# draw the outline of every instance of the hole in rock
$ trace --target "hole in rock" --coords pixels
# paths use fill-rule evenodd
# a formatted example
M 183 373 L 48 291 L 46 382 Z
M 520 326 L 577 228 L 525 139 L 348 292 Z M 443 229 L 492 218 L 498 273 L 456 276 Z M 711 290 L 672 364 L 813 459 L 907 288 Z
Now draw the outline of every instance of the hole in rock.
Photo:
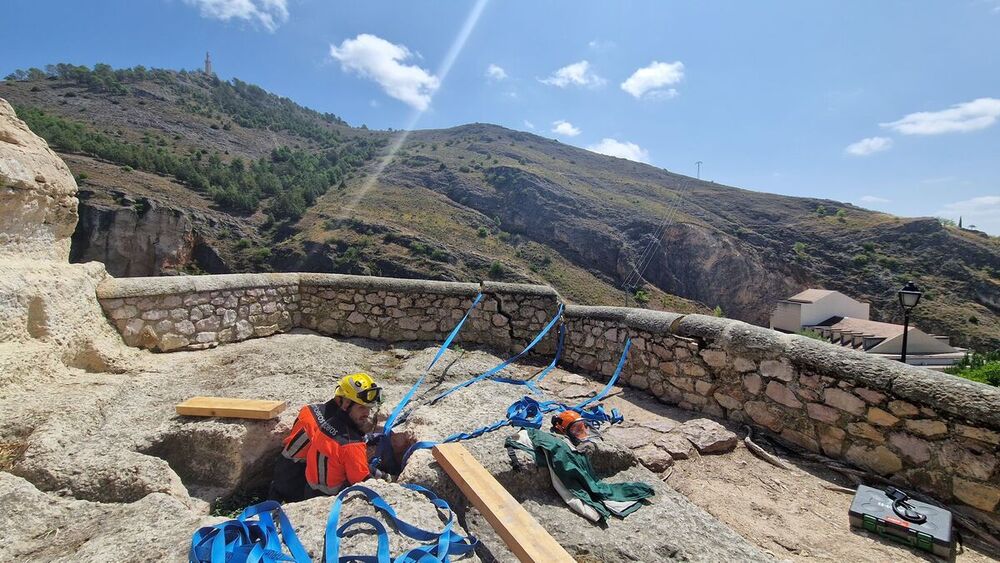
M 213 510 L 236 511 L 265 497 L 281 447 L 281 434 L 274 431 L 278 421 L 252 421 L 224 422 L 213 419 L 180 424 L 160 434 L 141 453 L 162 458 L 180 478 L 191 496 L 207 501 L 213 505 Z M 235 506 L 245 501 L 244 506 Z
M 13 466 L 21 457 L 27 449 L 29 444 L 26 440 L 9 440 L 7 441 L 0 441 L 0 471 L 10 471 Z
M 109 365 L 105 355 L 94 346 L 93 342 L 87 341 L 77 350 L 69 360 L 64 362 L 66 366 L 81 369 L 90 373 L 105 373 L 113 371 Z
M 37 296 L 33 296 L 30 301 L 28 307 L 27 330 L 30 336 L 35 339 L 43 339 L 49 335 L 48 322 L 43 300 Z

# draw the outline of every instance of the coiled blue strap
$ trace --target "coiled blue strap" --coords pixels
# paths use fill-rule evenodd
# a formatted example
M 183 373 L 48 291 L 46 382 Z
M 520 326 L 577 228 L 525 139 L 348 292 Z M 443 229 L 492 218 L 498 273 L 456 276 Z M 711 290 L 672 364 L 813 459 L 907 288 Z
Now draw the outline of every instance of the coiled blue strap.
M 191 547 L 189 551 L 189 563 L 274 563 L 280 561 L 291 561 L 297 563 L 310 563 L 310 558 L 298 539 L 290 522 L 277 501 L 266 501 L 247 508 L 235 519 L 214 526 L 201 528 L 193 534 Z M 280 535 L 274 521 L 273 515 L 277 515 L 280 531 Z M 286 554 L 283 549 L 282 543 L 288 547 L 290 555 Z

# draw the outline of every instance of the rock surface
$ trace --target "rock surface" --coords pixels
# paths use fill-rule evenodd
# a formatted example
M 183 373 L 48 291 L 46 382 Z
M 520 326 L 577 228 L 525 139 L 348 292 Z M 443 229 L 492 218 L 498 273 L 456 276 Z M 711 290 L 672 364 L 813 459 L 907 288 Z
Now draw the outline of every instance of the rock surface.
M 4 100 L 0 98 L 0 259 L 14 256 L 37 259 L 53 259 L 67 262 L 69 255 L 71 239 L 77 220 L 76 183 L 69 169 L 48 146 L 45 141 L 30 131 L 24 123 L 16 117 L 12 107 Z
M 191 534 L 199 525 L 219 521 L 205 516 L 215 499 L 266 484 L 277 447 L 301 404 L 328 399 L 336 375 L 366 369 L 386 385 L 386 403 L 393 406 L 434 354 L 435 348 L 393 348 L 367 341 L 341 342 L 305 332 L 252 340 L 205 351 L 139 355 L 123 376 L 76 371 L 76 376 L 47 383 L 40 389 L 29 380 L 0 391 L 0 410 L 6 419 L 0 441 L 19 439 L 27 443 L 27 451 L 12 463 L 19 492 L 17 515 L 36 504 L 51 506 L 39 513 L 67 538 L 79 538 L 87 529 L 81 521 L 69 521 L 69 507 L 80 507 L 107 522 L 92 533 L 83 560 L 129 560 L 120 551 L 130 545 L 121 529 L 133 518 L 142 531 L 146 521 L 131 512 L 155 508 L 164 512 L 156 560 L 181 561 Z M 654 484 L 657 494 L 652 503 L 624 520 L 613 520 L 609 531 L 599 531 L 569 510 L 555 494 L 545 473 L 530 468 L 513 474 L 502 444 L 507 433 L 499 432 L 469 442 L 466 447 L 577 557 L 592 556 L 602 560 L 658 560 L 670 555 L 702 560 L 767 558 L 737 535 L 661 483 L 656 475 L 636 463 L 635 454 L 609 441 L 595 456 L 594 465 L 613 480 L 639 480 Z M 523 389 L 514 386 L 485 382 L 461 391 L 433 407 L 420 406 L 400 429 L 417 431 L 422 438 L 435 438 L 498 418 Z M 291 406 L 274 422 L 203 419 L 176 416 L 172 405 L 192 395 L 226 395 L 288 400 Z M 484 538 L 481 556 L 514 560 L 425 452 L 415 455 L 402 480 L 429 486 L 451 503 L 469 531 Z M 448 352 L 441 362 L 451 366 L 445 377 L 432 376 L 425 388 L 439 390 L 492 366 L 499 358 L 480 352 Z M 289 506 L 288 512 L 307 548 L 317 549 L 331 499 L 316 499 Z M 34 539 L 39 531 L 14 526 L 13 541 L 23 558 L 65 560 L 74 558 L 70 543 L 48 543 Z M 396 507 L 430 529 L 441 527 L 427 501 L 388 484 L 373 483 L 386 489 Z M 365 550 L 372 537 L 361 534 L 357 550 Z M 468 404 L 477 404 L 475 417 L 469 417 Z M 51 408 L 61 416 L 38 416 Z
M 728 430 L 718 423 L 708 419 L 695 419 L 684 423 L 679 427 L 678 431 L 692 443 L 701 454 L 716 454 L 731 451 L 735 448 L 738 441 L 736 434 Z

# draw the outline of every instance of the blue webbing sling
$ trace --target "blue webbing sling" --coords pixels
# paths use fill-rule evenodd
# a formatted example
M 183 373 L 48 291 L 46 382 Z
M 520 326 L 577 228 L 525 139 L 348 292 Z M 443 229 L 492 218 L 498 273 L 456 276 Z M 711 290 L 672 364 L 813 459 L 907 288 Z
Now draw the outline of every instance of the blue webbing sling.
M 309 563 L 311 559 L 299 541 L 290 522 L 277 501 L 267 501 L 245 508 L 237 518 L 209 527 L 201 527 L 193 535 L 188 559 L 190 563 L 275 563 L 279 561 L 291 561 L 295 563 Z M 280 536 L 276 527 L 273 515 L 277 516 L 281 531 Z M 290 556 L 284 553 L 282 543 L 289 548 Z
M 373 469 L 378 468 L 384 460 L 392 464 L 393 456 L 390 439 L 393 427 L 401 413 L 412 398 L 428 374 L 449 347 L 473 311 L 483 299 L 481 291 L 474 299 L 472 304 L 463 317 L 456 325 L 439 348 L 436 354 L 426 369 L 407 393 L 397 404 L 386 421 L 376 447 L 376 453 L 369 466 Z
M 504 361 L 483 373 L 459 384 L 438 395 L 430 401 L 431 405 L 435 404 L 441 400 L 454 392 L 489 378 L 500 372 L 514 362 L 528 354 L 549 332 L 562 316 L 564 307 L 561 303 L 556 314 L 522 351 Z M 524 382 L 519 380 L 507 380 L 503 382 L 511 383 L 524 384 Z
M 412 563 L 448 562 L 451 556 L 461 556 L 473 551 L 478 544 L 478 540 L 471 536 L 467 538 L 453 530 L 455 519 L 448 503 L 426 488 L 411 483 L 402 486 L 427 496 L 441 514 L 446 515 L 446 521 L 442 530 L 435 532 L 425 530 L 400 519 L 394 510 L 375 490 L 359 485 L 354 485 L 341 490 L 331 507 L 326 527 L 323 563 L 347 563 L 356 561 L 364 563 Z M 389 520 L 398 533 L 421 542 L 428 542 L 418 547 L 409 549 L 395 558 L 391 557 L 388 532 L 382 522 L 369 516 L 358 516 L 339 526 L 340 513 L 344 499 L 352 493 L 361 493 L 380 512 Z M 367 526 L 375 530 L 378 543 L 376 555 L 340 555 L 340 541 L 353 528 Z
M 561 324 L 559 328 L 559 336 L 555 355 L 552 361 L 541 371 L 528 380 L 523 380 L 496 376 L 491 378 L 491 381 L 510 384 L 522 385 L 528 387 L 533 394 L 538 394 L 541 392 L 538 387 L 549 373 L 555 368 L 561 356 L 563 350 L 566 328 L 566 324 Z
M 621 413 L 614 408 L 609 415 L 601 405 L 588 408 L 592 403 L 598 402 L 607 396 L 621 375 L 631 346 L 631 338 L 628 338 L 615 371 L 604 388 L 594 396 L 584 400 L 572 407 L 556 401 L 540 402 L 527 396 L 517 401 L 508 408 L 505 418 L 493 423 L 468 432 L 461 432 L 453 434 L 440 441 L 421 441 L 413 444 L 405 453 L 400 464 L 404 467 L 411 455 L 417 451 L 431 448 L 440 443 L 449 443 L 473 439 L 507 426 L 538 429 L 544 424 L 544 414 L 573 410 L 579 413 L 582 419 L 598 424 L 602 423 L 617 424 L 623 421 Z

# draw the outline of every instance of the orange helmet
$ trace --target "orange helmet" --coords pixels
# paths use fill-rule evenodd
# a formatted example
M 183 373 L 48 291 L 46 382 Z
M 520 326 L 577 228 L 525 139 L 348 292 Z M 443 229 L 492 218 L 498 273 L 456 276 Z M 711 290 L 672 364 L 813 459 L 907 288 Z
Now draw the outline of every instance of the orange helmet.
M 552 431 L 562 434 L 568 434 L 571 427 L 578 422 L 582 421 L 580 414 L 578 412 L 571 410 L 566 410 L 552 417 Z

